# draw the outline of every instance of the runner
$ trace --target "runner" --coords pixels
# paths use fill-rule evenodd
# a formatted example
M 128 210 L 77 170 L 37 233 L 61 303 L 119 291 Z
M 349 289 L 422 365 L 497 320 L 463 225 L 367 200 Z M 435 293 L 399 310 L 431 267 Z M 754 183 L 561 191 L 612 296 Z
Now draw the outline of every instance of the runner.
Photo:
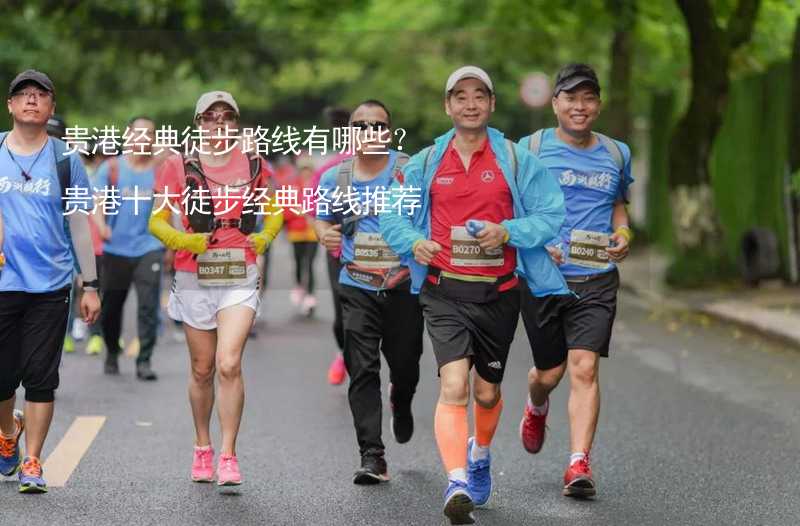
M 608 356 L 619 282 L 616 264 L 626 257 L 631 236 L 626 209 L 631 178 L 631 155 L 627 145 L 591 131 L 601 109 L 600 86 L 593 68 L 583 64 L 571 64 L 558 71 L 552 104 L 558 123 L 558 128 L 539 131 L 521 140 L 520 144 L 538 155 L 553 176 L 559 179 L 566 200 L 567 218 L 557 237 L 548 248 L 575 295 L 539 298 L 522 289 L 522 317 L 531 345 L 535 367 L 529 371 L 529 398 L 520 427 L 521 438 L 525 449 L 531 453 L 540 451 L 544 442 L 550 392 L 555 389 L 567 370 L 570 378 L 569 413 L 571 458 L 564 476 L 564 496 L 590 497 L 597 494 L 589 457 L 598 421 L 600 398 L 598 373 L 600 356 Z
M 408 159 L 407 155 L 388 149 L 388 145 L 379 141 L 379 136 L 391 138 L 391 116 L 384 104 L 376 100 L 367 100 L 355 108 L 349 126 L 360 129 L 357 155 L 328 170 L 321 178 L 316 223 L 317 235 L 329 252 L 341 251 L 342 268 L 338 283 L 342 309 L 344 336 L 344 359 L 350 379 L 348 397 L 354 421 L 362 464 L 353 477 L 354 484 L 373 484 L 389 480 L 381 436 L 382 414 L 380 379 L 380 352 L 384 355 L 390 370 L 389 400 L 392 408 L 392 431 L 397 443 L 409 442 L 413 433 L 412 401 L 419 378 L 419 360 L 422 353 L 423 320 L 417 294 L 411 294 L 410 267 L 418 266 L 409 255 L 402 259 L 389 249 L 379 232 L 379 220 L 373 203 L 375 193 L 388 189 L 394 176 Z M 337 195 L 353 195 L 340 205 L 337 210 Z
M 287 238 L 292 245 L 295 268 L 295 286 L 290 294 L 290 301 L 294 306 L 299 308 L 303 315 L 311 317 L 318 303 L 314 294 L 315 279 L 313 266 L 317 251 L 317 237 L 314 230 L 313 219 L 309 214 L 289 208 L 284 210 L 284 214 Z M 298 168 L 295 180 L 291 186 L 297 191 L 297 195 L 301 198 L 305 188 L 310 188 L 310 182 L 313 176 L 313 165 L 308 158 L 298 160 Z
M 123 308 L 131 286 L 136 287 L 137 307 L 137 329 L 139 352 L 136 361 L 136 375 L 139 380 L 153 381 L 158 378 L 151 366 L 152 354 L 156 344 L 160 307 L 159 297 L 162 263 L 164 255 L 163 245 L 148 231 L 148 222 L 153 204 L 152 191 L 155 181 L 155 160 L 152 156 L 156 125 L 149 117 L 134 117 L 126 125 L 124 149 L 131 152 L 118 157 L 111 157 L 100 166 L 95 177 L 95 187 L 98 191 L 98 212 L 92 216 L 104 241 L 102 274 L 103 306 L 101 317 L 102 331 L 106 349 L 105 374 L 116 375 L 120 374 L 118 358 L 121 351 L 120 342 L 123 320 Z
M 234 134 L 225 132 L 238 127 L 239 107 L 230 92 L 214 91 L 202 95 L 197 102 L 194 120 L 204 137 L 199 154 L 171 157 L 159 168 L 156 185 L 157 201 L 150 222 L 150 231 L 169 248 L 176 250 L 174 266 L 176 271 L 168 306 L 168 313 L 174 320 L 182 320 L 190 355 L 189 395 L 196 432 L 191 477 L 195 482 L 210 482 L 214 479 L 212 446 L 209 427 L 214 402 L 216 398 L 222 431 L 221 450 L 216 472 L 217 485 L 240 485 L 242 481 L 235 448 L 244 404 L 244 388 L 241 367 L 243 350 L 259 307 L 257 254 L 263 253 L 280 230 L 284 218 L 278 213 L 266 217 L 263 231 L 252 232 L 258 206 L 250 206 L 252 200 L 243 197 L 266 187 L 269 173 L 266 165 L 256 153 L 244 153 Z M 170 207 L 180 211 L 185 232 L 175 229 L 170 223 Z M 215 372 L 218 380 L 217 394 L 214 389 Z
M 19 470 L 19 491 L 25 493 L 42 493 L 48 491 L 39 459 L 54 411 L 54 393 L 59 384 L 59 367 L 69 312 L 74 261 L 69 242 L 70 237 L 81 270 L 84 293 L 81 299 L 81 312 L 86 322 L 93 323 L 99 314 L 100 302 L 97 292 L 98 285 L 87 214 L 93 205 L 87 177 L 78 155 L 65 156 L 66 145 L 61 141 L 47 136 L 46 126 L 55 109 L 55 89 L 48 75 L 34 70 L 27 70 L 16 77 L 9 86 L 8 108 L 13 120 L 13 130 L 0 135 L 0 188 L 0 206 L 4 219 L 4 238 L 2 247 L 6 260 L 0 275 L 0 473 L 9 477 Z M 16 391 L 20 383 L 25 389 L 25 412 L 15 411 Z M 20 436 L 25 429 L 25 457 L 20 468 Z M 65 227 L 65 212 L 68 216 L 69 239 Z
M 495 106 L 494 85 L 486 72 L 472 65 L 456 69 L 445 85 L 445 108 L 455 127 L 412 158 L 392 190 L 422 188 L 420 206 L 410 215 L 393 212 L 381 214 L 381 230 L 387 242 L 399 254 L 411 254 L 427 268 L 425 273 L 415 277 L 414 290 L 422 286 L 420 300 L 439 369 L 440 391 L 433 428 L 448 479 L 443 512 L 453 524 L 472 524 L 474 507 L 488 504 L 492 489 L 490 445 L 498 424 L 503 404 L 500 387 L 518 319 L 519 299 L 515 266 L 525 267 L 530 285 L 536 294 L 567 294 L 565 282 L 542 246 L 557 233 L 564 216 L 563 196 L 554 180 L 536 158 L 487 125 Z M 468 438 L 469 378 L 473 367 L 475 436 Z

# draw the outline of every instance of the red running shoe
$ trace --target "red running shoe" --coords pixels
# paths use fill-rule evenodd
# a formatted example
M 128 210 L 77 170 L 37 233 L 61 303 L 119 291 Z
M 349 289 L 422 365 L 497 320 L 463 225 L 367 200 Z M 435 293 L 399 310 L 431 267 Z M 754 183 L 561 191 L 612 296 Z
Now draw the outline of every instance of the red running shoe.
M 596 495 L 596 488 L 592 476 L 589 457 L 589 452 L 587 451 L 584 458 L 572 464 L 566 471 L 564 477 L 564 484 L 563 495 L 571 497 L 582 498 L 592 497 Z
M 340 351 L 329 366 L 328 375 L 328 382 L 332 385 L 338 385 L 342 384 L 347 376 L 347 372 L 342 353 Z
M 523 446 L 529 453 L 534 454 L 538 453 L 542 448 L 545 438 L 547 413 L 540 416 L 535 414 L 526 402 L 523 419 L 520 424 L 520 436 Z M 548 413 L 549 411 L 549 398 L 548 400 Z

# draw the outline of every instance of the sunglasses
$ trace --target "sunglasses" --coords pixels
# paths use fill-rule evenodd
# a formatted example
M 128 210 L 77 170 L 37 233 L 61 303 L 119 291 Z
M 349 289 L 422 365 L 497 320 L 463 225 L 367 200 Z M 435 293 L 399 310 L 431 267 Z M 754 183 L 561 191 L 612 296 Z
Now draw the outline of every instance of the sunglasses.
M 221 117 L 223 121 L 232 122 L 238 120 L 238 115 L 235 111 L 231 110 L 217 111 L 208 110 L 200 114 L 199 117 L 203 122 L 215 122 Z
M 379 121 L 354 121 L 351 123 L 351 127 L 361 130 L 371 129 L 388 130 L 389 126 L 387 123 Z

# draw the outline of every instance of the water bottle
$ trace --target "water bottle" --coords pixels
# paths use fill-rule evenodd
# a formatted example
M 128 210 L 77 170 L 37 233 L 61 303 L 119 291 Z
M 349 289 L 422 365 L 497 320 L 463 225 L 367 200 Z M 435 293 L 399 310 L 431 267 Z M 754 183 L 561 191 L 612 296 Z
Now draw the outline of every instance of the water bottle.
M 471 219 L 466 222 L 466 230 L 472 237 L 476 237 L 479 232 L 485 228 L 485 224 L 483 221 Z

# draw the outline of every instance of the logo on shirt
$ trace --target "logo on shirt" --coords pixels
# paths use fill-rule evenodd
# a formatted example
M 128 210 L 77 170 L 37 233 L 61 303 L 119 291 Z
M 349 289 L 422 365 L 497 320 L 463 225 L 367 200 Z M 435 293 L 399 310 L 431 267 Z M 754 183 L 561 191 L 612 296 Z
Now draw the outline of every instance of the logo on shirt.
M 50 196 L 50 189 L 51 183 L 50 179 L 42 178 L 34 180 L 28 181 L 19 180 L 13 181 L 7 176 L 0 178 L 0 193 L 7 193 L 13 190 L 21 193 L 32 194 L 39 194 L 43 196 Z
M 395 174 L 395 179 L 398 183 L 403 184 L 404 182 L 404 176 L 401 170 L 397 170 Z
M 610 190 L 613 180 L 612 174 L 605 172 L 593 172 L 589 173 L 579 172 L 569 169 L 560 173 L 559 182 L 560 186 L 581 186 L 587 188 Z
M 455 178 L 453 177 L 437 177 L 436 179 L 436 183 L 440 185 L 449 185 L 453 184 Z
M 481 181 L 485 183 L 490 183 L 494 181 L 495 177 L 494 173 L 490 170 L 485 170 L 481 175 Z

